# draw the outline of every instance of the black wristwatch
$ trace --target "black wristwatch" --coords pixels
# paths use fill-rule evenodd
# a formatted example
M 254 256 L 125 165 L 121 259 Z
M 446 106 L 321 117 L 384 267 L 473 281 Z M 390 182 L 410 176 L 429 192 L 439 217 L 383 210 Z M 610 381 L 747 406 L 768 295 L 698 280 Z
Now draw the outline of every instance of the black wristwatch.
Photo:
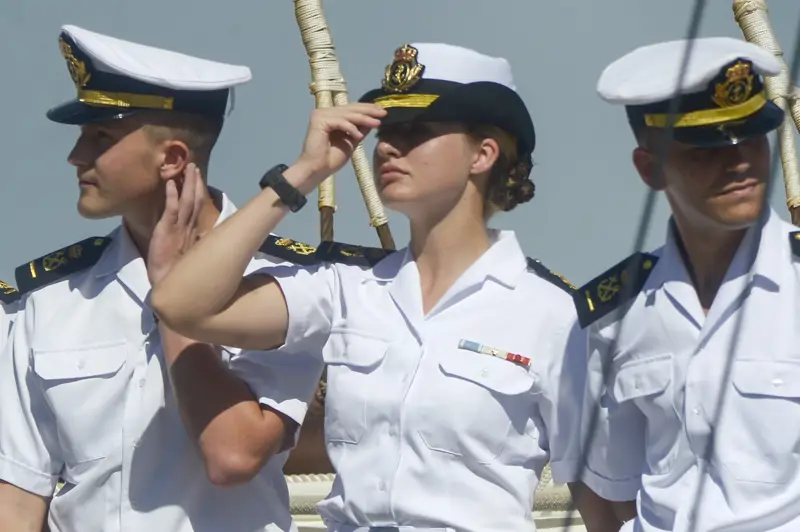
M 266 172 L 259 182 L 259 186 L 263 189 L 269 187 L 273 189 L 283 203 L 289 208 L 291 212 L 297 212 L 306 204 L 307 200 L 304 196 L 283 177 L 283 172 L 289 168 L 283 164 L 279 164 Z

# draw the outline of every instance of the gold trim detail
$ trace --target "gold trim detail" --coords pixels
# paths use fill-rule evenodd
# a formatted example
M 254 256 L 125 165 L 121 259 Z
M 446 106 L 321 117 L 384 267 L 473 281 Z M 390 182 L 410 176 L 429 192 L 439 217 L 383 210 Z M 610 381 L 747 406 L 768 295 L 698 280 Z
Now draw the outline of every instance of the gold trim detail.
M 744 118 L 760 110 L 767 102 L 765 95 L 762 91 L 743 103 L 724 108 L 694 111 L 676 115 L 674 127 L 693 127 L 717 124 Z M 668 124 L 669 114 L 646 114 L 644 118 L 646 125 L 652 127 L 665 128 Z
M 128 107 L 143 108 L 165 110 L 173 110 L 174 98 L 155 95 L 148 95 L 117 92 L 111 92 L 95 90 L 78 90 L 78 100 L 83 103 L 93 106 L 108 107 Z
M 427 94 L 404 94 L 400 95 L 394 95 L 379 97 L 373 102 L 384 108 L 426 108 L 439 98 L 439 95 Z

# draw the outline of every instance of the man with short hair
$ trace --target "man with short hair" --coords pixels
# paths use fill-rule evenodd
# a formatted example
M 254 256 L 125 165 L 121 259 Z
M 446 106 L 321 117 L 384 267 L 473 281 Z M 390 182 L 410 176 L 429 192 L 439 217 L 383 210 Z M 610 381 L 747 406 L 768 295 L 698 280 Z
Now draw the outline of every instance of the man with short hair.
M 22 298 L 8 347 L 0 360 L 0 530 L 41 532 L 45 519 L 51 531 L 102 532 L 277 531 L 296 530 L 291 519 L 287 486 L 281 470 L 302 422 L 322 369 L 318 356 L 282 357 L 269 352 L 247 352 L 207 345 L 179 336 L 159 322 L 149 307 L 150 285 L 167 271 L 177 246 L 162 234 L 165 204 L 174 204 L 192 187 L 204 187 L 210 155 L 221 129 L 231 89 L 251 79 L 248 67 L 217 63 L 126 41 L 66 25 L 60 35 L 61 51 L 77 90 L 76 99 L 50 110 L 47 117 L 56 122 L 80 126 L 80 136 L 68 159 L 76 169 L 80 192 L 77 211 L 89 220 L 120 216 L 122 223 L 106 237 L 91 237 L 23 265 L 16 272 Z M 211 188 L 209 198 L 198 210 L 198 231 L 206 232 L 236 211 L 224 193 Z M 287 239 L 270 238 L 250 268 L 294 258 Z M 54 495 L 59 478 L 64 484 Z
M 582 325 L 590 328 L 590 399 L 601 406 L 586 411 L 587 420 L 596 414 L 600 422 L 587 451 L 586 485 L 610 501 L 636 501 L 636 516 L 622 530 L 699 532 L 704 531 L 792 531 L 800 529 L 800 324 L 800 233 L 766 204 L 770 171 L 770 151 L 767 135 L 782 123 L 783 111 L 765 98 L 763 77 L 780 73 L 780 64 L 768 51 L 742 40 L 704 37 L 693 42 L 675 116 L 669 110 L 689 42 L 674 41 L 638 48 L 607 67 L 598 82 L 598 92 L 607 101 L 624 105 L 638 145 L 633 149 L 633 163 L 646 186 L 664 193 L 672 211 L 664 245 L 651 253 L 636 253 L 580 288 L 575 296 Z

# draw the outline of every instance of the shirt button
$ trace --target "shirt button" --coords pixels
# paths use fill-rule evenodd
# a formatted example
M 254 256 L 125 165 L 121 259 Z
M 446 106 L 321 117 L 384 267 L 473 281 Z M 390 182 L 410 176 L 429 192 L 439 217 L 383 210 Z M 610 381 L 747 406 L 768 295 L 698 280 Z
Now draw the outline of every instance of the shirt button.
M 85 362 L 84 360 L 80 360 L 79 362 L 78 360 L 77 367 L 79 369 L 83 369 L 85 366 Z
M 381 491 L 385 491 L 386 489 L 386 484 L 385 482 L 381 480 L 378 484 L 378 489 Z
M 693 412 L 695 415 L 700 415 L 700 411 L 699 408 L 695 408 L 694 407 Z
M 772 385 L 776 387 L 778 387 L 782 385 L 784 381 L 783 380 L 779 378 L 776 378 L 772 380 Z
M 395 427 L 390 427 L 388 431 L 389 436 L 393 437 L 396 436 L 396 432 L 394 428 Z
M 481 372 L 481 376 L 486 377 L 487 377 L 489 373 L 488 369 L 486 369 L 484 368 Z
M 138 384 L 139 387 L 142 388 L 145 386 L 145 380 L 146 379 L 143 378 L 139 379 Z

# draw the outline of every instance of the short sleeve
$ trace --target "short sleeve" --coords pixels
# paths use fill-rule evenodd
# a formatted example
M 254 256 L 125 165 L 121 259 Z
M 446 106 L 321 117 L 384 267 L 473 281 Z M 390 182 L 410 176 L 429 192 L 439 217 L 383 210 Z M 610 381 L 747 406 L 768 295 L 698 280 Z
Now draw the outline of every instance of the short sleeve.
M 33 335 L 34 311 L 31 301 L 27 300 L 17 312 L 6 347 L 0 356 L 0 479 L 29 492 L 49 498 L 54 492 L 63 463 L 58 444 L 55 419 L 46 401 L 40 385 L 30 370 L 30 349 L 29 339 Z
M 248 385 L 260 404 L 283 414 L 295 421 L 298 425 L 302 424 L 322 373 L 323 367 L 322 356 L 317 353 L 296 353 L 291 356 L 287 356 L 279 351 L 255 351 L 245 350 L 230 356 L 229 368 Z
M 550 453 L 550 467 L 554 481 L 559 484 L 574 482 L 579 479 L 581 458 L 581 442 L 579 438 L 586 376 L 587 342 L 585 332 L 579 327 L 576 316 L 569 316 L 552 329 L 551 354 L 551 362 L 545 384 L 545 397 L 540 408 L 546 431 L 544 440 Z
M 321 357 L 323 346 L 327 343 L 334 320 L 340 315 L 339 278 L 335 265 L 324 263 L 313 266 L 281 265 L 267 266 L 254 270 L 252 274 L 265 274 L 274 278 L 282 290 L 287 306 L 289 322 L 284 345 L 277 350 L 283 352 L 316 354 Z
M 641 478 L 645 456 L 645 442 L 646 418 L 633 402 L 615 403 L 608 394 L 607 376 L 612 359 L 610 347 L 612 342 L 605 338 L 598 326 L 592 325 L 588 332 L 589 360 L 582 432 L 586 445 L 584 474 L 581 479 L 587 486 L 604 499 L 614 501 L 634 501 L 641 486 Z

